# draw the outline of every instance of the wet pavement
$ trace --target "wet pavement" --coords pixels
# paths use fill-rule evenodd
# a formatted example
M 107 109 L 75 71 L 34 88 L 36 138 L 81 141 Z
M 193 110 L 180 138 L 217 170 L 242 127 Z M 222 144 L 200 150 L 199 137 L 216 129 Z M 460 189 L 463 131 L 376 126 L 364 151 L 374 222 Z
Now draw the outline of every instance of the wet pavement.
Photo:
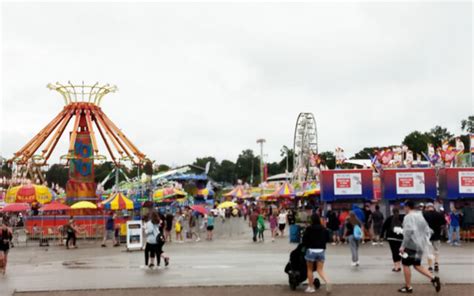
M 93 290 L 46 292 L 21 292 L 15 293 L 15 296 L 123 296 L 146 295 L 191 296 L 249 296 L 262 295 L 283 296 L 304 295 L 302 288 L 292 292 L 287 286 L 274 286 L 229 286 L 213 287 L 155 288 L 117 289 L 97 290 Z M 331 295 L 345 296 L 364 295 L 377 295 L 390 296 L 401 295 L 397 291 L 400 285 L 374 284 L 369 285 L 340 285 L 334 286 Z M 416 296 L 430 296 L 434 295 L 441 296 L 445 295 L 468 296 L 472 295 L 472 285 L 446 285 L 439 293 L 435 293 L 432 286 L 428 285 L 414 285 L 414 292 Z M 325 295 L 323 286 L 321 290 L 316 292 L 315 295 Z
M 250 229 L 244 224 L 237 222 L 233 225 L 228 224 L 224 227 L 232 227 L 232 236 L 222 227 L 218 232 L 220 236 L 211 242 L 207 241 L 166 244 L 164 249 L 171 257 L 170 267 L 151 270 L 143 267 L 144 257 L 142 252 L 126 252 L 123 247 L 100 248 L 100 242 L 87 242 L 79 241 L 79 248 L 69 250 L 56 246 L 41 248 L 37 246 L 17 247 L 12 249 L 9 256 L 9 269 L 5 277 L 0 277 L 0 294 L 9 296 L 14 291 L 45 291 L 128 288 L 172 287 L 258 285 L 267 286 L 279 285 L 286 288 L 287 277 L 283 270 L 288 260 L 289 253 L 296 245 L 288 243 L 287 237 L 272 242 L 268 239 L 263 243 L 253 243 L 250 239 Z M 387 243 L 382 247 L 366 244 L 361 246 L 360 253 L 361 266 L 357 268 L 350 267 L 350 252 L 347 245 L 333 246 L 329 245 L 326 257 L 326 271 L 336 288 L 342 284 L 393 284 L 392 288 L 398 287 L 403 281 L 403 274 L 391 272 L 391 256 Z M 474 243 L 455 248 L 443 244 L 441 248 L 441 269 L 440 276 L 444 284 L 467 284 L 474 285 Z M 426 283 L 426 279 L 415 273 L 413 279 L 415 284 Z M 177 291 L 167 295 L 181 295 Z

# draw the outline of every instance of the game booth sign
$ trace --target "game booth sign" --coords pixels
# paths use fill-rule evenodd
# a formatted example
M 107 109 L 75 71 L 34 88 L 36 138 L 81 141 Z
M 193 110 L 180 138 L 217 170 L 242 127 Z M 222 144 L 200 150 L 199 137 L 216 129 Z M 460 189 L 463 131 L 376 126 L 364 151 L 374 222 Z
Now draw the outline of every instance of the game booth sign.
M 440 196 L 445 200 L 455 201 L 458 200 L 474 200 L 474 168 L 444 168 L 439 170 L 439 178 Z
M 369 201 L 374 198 L 373 173 L 371 169 L 341 170 L 323 170 L 321 173 L 321 199 L 325 202 L 335 202 L 342 201 L 340 202 L 357 201 Z
M 382 178 L 382 191 L 384 200 L 395 201 L 407 199 L 436 200 L 437 196 L 437 183 L 436 172 L 434 168 L 426 168 L 422 169 L 415 168 L 411 169 L 384 169 L 381 174 Z

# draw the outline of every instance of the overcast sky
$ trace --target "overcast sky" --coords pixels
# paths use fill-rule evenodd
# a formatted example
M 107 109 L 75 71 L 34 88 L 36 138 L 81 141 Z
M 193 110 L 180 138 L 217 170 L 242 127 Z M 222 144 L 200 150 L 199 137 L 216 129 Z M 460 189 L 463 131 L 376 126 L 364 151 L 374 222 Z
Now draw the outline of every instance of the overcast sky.
M 265 152 L 269 161 L 280 160 L 280 148 L 284 145 L 292 146 L 294 127 L 298 112 L 312 112 L 317 120 L 320 151 L 332 150 L 339 145 L 350 155 L 367 146 L 399 144 L 405 135 L 414 130 L 424 131 L 436 125 L 448 127 L 455 135 L 460 133 L 460 120 L 473 113 L 472 62 L 472 3 L 403 3 L 396 4 L 355 3 L 245 4 L 89 3 L 73 4 L 4 3 L 2 9 L 2 84 L 0 154 L 9 157 L 29 140 L 64 107 L 60 95 L 45 88 L 48 82 L 99 82 L 117 84 L 119 91 L 104 98 L 102 108 L 142 152 L 158 163 L 180 165 L 208 155 L 235 161 L 241 150 L 249 148 L 258 153 L 257 138 L 266 138 Z M 66 154 L 68 135 L 64 135 L 50 162 L 59 162 L 59 155 Z

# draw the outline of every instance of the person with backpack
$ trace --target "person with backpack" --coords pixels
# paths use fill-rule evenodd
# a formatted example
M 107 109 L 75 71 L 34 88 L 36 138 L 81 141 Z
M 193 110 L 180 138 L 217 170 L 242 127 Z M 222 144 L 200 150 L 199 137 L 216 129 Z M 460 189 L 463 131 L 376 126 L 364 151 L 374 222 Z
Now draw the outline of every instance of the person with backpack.
M 350 248 L 351 252 L 352 258 L 351 266 L 359 266 L 360 263 L 358 253 L 359 245 L 363 237 L 362 228 L 362 224 L 361 223 L 353 211 L 351 211 L 346 221 L 345 226 L 346 231 L 345 232 L 345 237 L 349 243 Z
M 160 255 L 162 255 L 158 253 L 158 236 L 160 235 L 159 226 L 160 221 L 157 213 L 152 211 L 150 220 L 145 224 L 146 245 L 145 248 L 145 266 L 148 266 L 151 270 L 154 266 L 154 260 L 156 256 L 158 265 L 160 261 Z M 149 259 L 152 261 L 149 263 Z
M 393 263 L 394 265 L 392 269 L 393 272 L 401 272 L 401 258 L 399 250 L 401 246 L 403 239 L 403 232 L 402 225 L 404 216 L 399 214 L 399 208 L 393 208 L 392 215 L 387 218 L 382 226 L 381 237 L 385 238 L 388 242 L 391 250 Z
M 430 202 L 426 204 L 425 211 L 422 213 L 429 227 L 433 230 L 433 234 L 431 236 L 430 240 L 433 248 L 434 258 L 428 256 L 428 270 L 431 272 L 439 272 L 439 254 L 441 243 L 441 229 L 445 226 L 446 222 L 444 215 L 436 211 L 434 207 L 434 204 Z M 434 260 L 434 270 L 433 267 L 433 258 Z
M 382 228 L 384 221 L 384 215 L 381 213 L 379 205 L 375 205 L 375 211 L 371 213 L 370 218 L 369 216 L 370 222 L 372 226 L 374 235 L 372 245 L 378 245 L 382 246 L 383 244 L 381 237 Z

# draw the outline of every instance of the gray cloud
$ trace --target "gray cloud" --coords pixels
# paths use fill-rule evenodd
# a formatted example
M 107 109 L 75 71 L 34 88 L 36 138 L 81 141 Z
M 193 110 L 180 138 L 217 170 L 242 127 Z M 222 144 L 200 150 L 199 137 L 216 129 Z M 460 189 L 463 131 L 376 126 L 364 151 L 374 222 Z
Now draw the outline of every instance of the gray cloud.
M 120 91 L 105 98 L 102 107 L 109 116 L 143 152 L 160 163 L 181 164 L 206 155 L 235 160 L 239 152 L 247 147 L 257 151 L 256 138 L 267 138 L 266 150 L 270 161 L 279 160 L 280 146 L 292 144 L 294 124 L 299 111 L 314 112 L 318 123 L 320 150 L 332 150 L 337 146 L 344 147 L 349 154 L 366 146 L 396 144 L 412 130 L 427 130 L 438 123 L 459 134 L 459 121 L 473 112 L 472 81 L 472 3 L 402 3 L 332 4 L 321 3 L 235 4 L 102 3 L 60 4 L 4 3 L 2 9 L 2 53 L 1 154 L 9 156 L 26 142 L 62 109 L 62 99 L 44 87 L 49 81 L 99 81 L 117 84 Z M 51 160 L 56 161 L 66 150 L 67 134 Z

